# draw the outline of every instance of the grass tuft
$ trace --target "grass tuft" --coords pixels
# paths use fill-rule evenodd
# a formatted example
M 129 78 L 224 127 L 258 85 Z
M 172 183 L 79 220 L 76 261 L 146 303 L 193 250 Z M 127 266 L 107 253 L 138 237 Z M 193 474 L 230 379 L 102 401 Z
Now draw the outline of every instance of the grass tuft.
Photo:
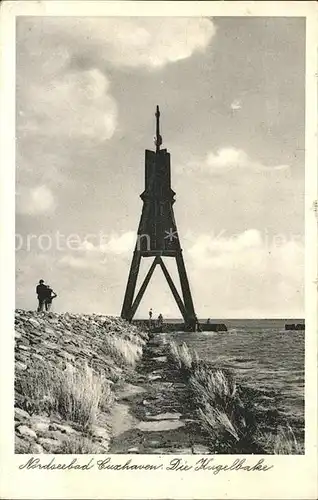
M 56 405 L 56 409 L 62 418 L 76 422 L 84 428 L 95 422 L 103 391 L 103 379 L 101 375 L 96 375 L 90 367 L 86 364 L 82 370 L 75 369 L 72 365 L 68 364 L 66 370 L 63 371 L 57 385 L 53 388 Z
M 99 446 L 91 441 L 91 440 L 83 436 L 72 436 L 64 440 L 63 440 L 60 446 L 55 452 L 57 454 L 94 454 L 99 453 Z
M 109 383 L 102 374 L 96 374 L 86 363 L 82 369 L 78 369 L 68 364 L 65 370 L 55 369 L 48 364 L 46 368 L 39 366 L 31 372 L 25 377 L 17 380 L 18 390 L 24 394 L 24 398 L 20 403 L 20 407 L 32 414 L 51 414 L 58 412 L 63 419 L 72 421 L 77 423 L 84 429 L 95 421 L 99 409 L 103 408 L 103 411 L 110 408 L 114 399 Z
M 182 371 L 188 383 L 190 392 L 195 405 L 198 421 L 208 438 L 211 451 L 215 453 L 240 453 L 249 454 L 253 453 L 298 454 L 303 453 L 303 448 L 298 442 L 291 427 L 286 423 L 277 410 L 270 411 L 273 415 L 270 430 L 265 413 L 261 414 L 257 406 L 256 391 L 250 391 L 243 387 L 237 385 L 233 375 L 230 371 L 213 367 L 210 363 L 198 359 L 196 351 L 191 351 L 184 342 L 180 347 L 174 342 L 170 342 L 168 355 L 173 364 Z
M 190 349 L 185 342 L 179 347 L 175 342 L 171 341 L 169 347 L 169 352 L 168 354 L 173 363 L 177 365 L 181 369 L 187 371 L 191 369 L 194 362 L 198 360 L 198 356 L 196 351 Z
M 126 365 L 134 367 L 136 363 L 140 358 L 142 354 L 142 342 L 133 342 L 127 338 L 119 337 L 112 335 L 107 335 L 104 340 L 102 348 L 105 354 L 110 356 L 113 360 L 121 366 Z

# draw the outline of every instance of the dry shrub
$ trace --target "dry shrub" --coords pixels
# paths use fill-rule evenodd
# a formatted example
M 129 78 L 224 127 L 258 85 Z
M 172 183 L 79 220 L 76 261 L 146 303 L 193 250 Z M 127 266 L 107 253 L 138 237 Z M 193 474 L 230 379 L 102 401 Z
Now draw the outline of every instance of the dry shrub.
M 62 442 L 58 449 L 54 450 L 56 454 L 95 454 L 99 453 L 99 449 L 98 445 L 94 443 L 89 439 L 83 436 L 72 436 L 62 441 Z
M 258 439 L 263 445 L 264 449 L 271 453 L 280 455 L 303 454 L 304 452 L 303 446 L 298 442 L 292 429 L 289 424 L 285 427 L 279 426 L 276 434 L 272 433 L 259 434 Z
M 136 343 L 122 337 L 118 337 L 114 335 L 109 335 L 105 337 L 102 349 L 108 355 L 117 363 L 120 365 L 126 365 L 134 367 L 136 363 L 140 358 L 142 354 L 142 342 L 140 341 Z
M 245 420 L 242 416 L 239 401 L 236 395 L 236 384 L 232 377 L 230 377 L 222 370 L 213 370 L 203 364 L 194 369 L 189 379 L 190 390 L 194 396 L 198 409 L 198 414 L 199 420 L 209 436 L 212 446 L 223 452 L 231 448 L 235 443 L 239 442 L 245 431 Z
M 56 402 L 57 410 L 64 419 L 73 421 L 79 423 L 84 429 L 95 421 L 100 402 L 102 397 L 103 389 L 103 377 L 94 373 L 92 369 L 85 364 L 83 369 L 79 370 L 68 364 L 66 369 L 61 374 L 59 382 L 53 389 Z
M 179 347 L 176 343 L 172 341 L 169 346 L 169 357 L 175 365 L 181 369 L 186 370 L 190 370 L 193 364 L 193 362 L 198 360 L 198 356 L 195 350 L 191 350 L 185 342 Z
M 111 407 L 114 399 L 109 383 L 102 374 L 96 374 L 86 363 L 82 369 L 77 369 L 68 363 L 65 370 L 54 369 L 48 365 L 46 369 L 40 366 L 16 382 L 18 386 L 19 391 L 23 391 L 24 397 L 23 403 L 19 405 L 30 413 L 42 414 L 45 413 L 49 415 L 55 412 L 59 413 L 63 419 L 70 420 L 79 424 L 85 429 L 96 420 L 98 409 L 105 411 Z
M 194 391 L 204 400 L 215 402 L 226 407 L 232 401 L 236 394 L 236 383 L 234 379 L 228 375 L 222 370 L 218 369 L 214 370 L 201 365 L 196 368 L 195 369 L 189 381 L 190 385 L 193 386 Z
M 227 434 L 233 437 L 237 442 L 240 439 L 238 431 L 233 424 L 230 419 L 228 415 L 223 411 L 217 408 L 212 407 L 210 404 L 206 404 L 204 409 L 199 408 L 199 415 L 203 426 L 210 436 L 216 439 L 224 438 Z
M 34 366 L 27 374 L 23 374 L 15 380 L 15 386 L 16 396 L 18 400 L 18 406 L 25 410 L 30 414 L 50 414 L 55 408 L 55 402 L 53 392 L 53 388 L 58 382 L 58 378 L 57 371 L 54 371 L 52 365 L 48 363 L 45 367 L 39 363 Z

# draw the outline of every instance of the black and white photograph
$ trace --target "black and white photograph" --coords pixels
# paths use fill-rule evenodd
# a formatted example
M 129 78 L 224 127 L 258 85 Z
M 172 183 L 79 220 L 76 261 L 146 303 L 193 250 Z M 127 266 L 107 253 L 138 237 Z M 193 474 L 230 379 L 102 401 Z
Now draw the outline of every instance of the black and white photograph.
M 274 456 L 306 456 L 305 404 L 305 347 L 307 331 L 305 261 L 306 153 L 306 16 L 291 15 L 183 15 L 144 15 L 140 4 L 137 15 L 77 15 L 75 4 L 67 14 L 16 15 L 15 26 L 15 276 L 14 349 L 14 452 L 24 473 L 50 461 L 52 470 L 62 458 L 64 463 L 79 464 L 87 456 L 107 470 L 114 468 L 123 454 L 126 469 L 133 469 L 138 456 L 164 457 L 171 470 L 185 470 L 190 459 L 197 469 L 219 472 L 217 458 L 222 455 L 230 470 L 267 472 Z

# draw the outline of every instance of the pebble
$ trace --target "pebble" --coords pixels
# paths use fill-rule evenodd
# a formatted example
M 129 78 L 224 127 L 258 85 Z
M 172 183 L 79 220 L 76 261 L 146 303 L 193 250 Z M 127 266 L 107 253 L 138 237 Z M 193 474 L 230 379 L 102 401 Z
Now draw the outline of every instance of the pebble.
M 108 432 L 105 428 L 97 426 L 92 426 L 90 430 L 91 435 L 98 438 L 105 439 L 109 439 L 109 434 Z
M 157 432 L 161 431 L 174 430 L 184 426 L 184 422 L 173 420 L 164 420 L 160 421 L 149 421 L 147 422 L 143 421 L 138 424 L 137 427 L 139 430 L 149 432 Z
M 66 351 L 60 350 L 57 354 L 62 357 L 68 361 L 73 361 L 75 360 L 75 356 L 74 355 L 69 353 Z
M 19 343 L 18 348 L 22 350 L 29 351 L 30 349 L 31 348 L 22 344 L 20 344 Z
M 175 413 L 169 412 L 165 412 L 167 413 L 163 413 L 155 415 L 147 415 L 148 420 L 156 421 L 167 420 L 177 420 L 181 417 L 181 413 L 177 413 L 176 411 Z
M 37 422 L 32 422 L 32 428 L 37 431 L 40 432 L 44 432 L 48 431 L 49 427 L 49 424 L 47 422 L 43 422 L 39 421 Z
M 58 345 L 51 342 L 49 342 L 45 340 L 42 342 L 42 346 L 46 348 L 51 349 L 53 350 L 58 349 L 59 346 Z
M 26 418 L 29 419 L 30 417 L 29 413 L 21 408 L 15 407 L 14 409 L 15 415 L 15 419 L 19 420 L 22 419 Z
M 211 454 L 211 453 L 208 447 L 200 444 L 196 444 L 192 446 L 192 453 L 195 454 Z
M 149 374 L 148 377 L 148 379 L 154 381 L 154 380 L 158 380 L 162 378 L 160 375 L 153 374 Z
M 29 318 L 28 321 L 28 322 L 32 324 L 33 326 L 38 327 L 40 326 L 38 321 L 33 318 Z
M 45 333 L 49 335 L 55 335 L 56 332 L 51 328 L 49 327 L 45 327 Z
M 30 450 L 30 453 L 39 454 L 44 452 L 43 448 L 40 444 L 36 443 L 32 443 Z
M 38 440 L 39 442 L 45 449 L 50 451 L 52 447 L 54 448 L 60 446 L 61 442 L 61 441 L 55 439 L 47 438 L 39 438 Z
M 77 433 L 70 425 L 64 424 L 53 423 L 49 425 L 48 429 L 51 431 L 60 431 L 61 433 L 70 435 L 71 434 L 75 434 Z
M 154 361 L 160 362 L 164 363 L 162 362 L 167 362 L 167 356 L 158 356 L 160 357 L 155 357 L 151 359 Z
M 126 451 L 129 453 L 139 453 L 139 448 L 137 447 L 133 447 L 131 448 L 130 448 Z
M 20 361 L 16 361 L 15 364 L 15 369 L 18 370 L 23 371 L 27 369 L 27 365 L 24 363 Z

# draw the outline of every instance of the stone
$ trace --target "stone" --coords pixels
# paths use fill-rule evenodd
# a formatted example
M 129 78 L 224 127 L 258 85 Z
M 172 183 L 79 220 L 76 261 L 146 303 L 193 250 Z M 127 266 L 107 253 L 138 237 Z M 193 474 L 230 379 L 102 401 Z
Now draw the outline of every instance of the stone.
M 21 333 L 16 330 L 15 331 L 15 339 L 21 339 Z
M 32 324 L 33 326 L 38 327 L 40 326 L 39 322 L 33 318 L 29 318 L 28 321 L 28 322 Z
M 38 336 L 42 336 L 42 331 L 40 330 L 33 330 L 27 333 L 31 333 L 33 335 Z
M 59 440 L 48 438 L 39 438 L 38 441 L 47 451 L 51 451 L 53 447 L 53 450 L 61 445 L 61 441 Z
M 94 437 L 106 440 L 110 439 L 109 438 L 109 434 L 108 430 L 102 427 L 93 425 L 90 430 L 90 434 Z
M 67 360 L 68 361 L 75 361 L 75 356 L 72 354 L 67 352 L 67 351 L 62 350 L 58 352 L 57 355 Z
M 15 415 L 15 419 L 18 420 L 29 419 L 30 417 L 29 413 L 21 408 L 15 407 L 14 409 Z
M 208 447 L 201 444 L 196 444 L 192 446 L 192 453 L 195 454 L 211 454 L 211 453 Z
M 25 425 L 20 425 L 21 426 L 17 427 L 17 430 L 21 435 L 26 437 L 37 438 L 37 436 L 34 430 Z
M 15 364 L 15 369 L 21 371 L 23 371 L 27 369 L 27 365 L 24 363 L 20 361 L 16 361 Z
M 116 396 L 118 400 L 122 399 L 126 399 L 132 396 L 145 392 L 145 389 L 142 387 L 133 385 L 133 384 L 128 383 L 124 383 L 123 385 L 116 390 Z
M 49 342 L 45 340 L 44 340 L 42 344 L 45 348 L 51 349 L 53 350 L 58 349 L 59 346 L 51 342 Z
M 43 433 L 47 432 L 49 428 L 49 424 L 46 422 L 36 421 L 38 422 L 32 422 L 32 428 L 36 431 Z
M 153 381 L 158 380 L 162 378 L 160 375 L 153 374 L 149 374 L 148 377 L 149 380 Z
M 161 421 L 149 421 L 145 422 L 145 421 L 140 422 L 137 426 L 137 429 L 147 432 L 155 432 L 173 430 L 177 429 L 184 426 L 184 422 L 179 421 L 175 420 L 163 420 Z
M 32 426 L 35 423 L 39 422 L 42 423 L 46 423 L 48 426 L 50 422 L 50 418 L 46 416 L 42 415 L 34 415 L 36 414 L 32 415 L 31 420 Z
M 161 446 L 162 443 L 160 441 L 156 440 L 149 440 L 147 443 L 148 446 L 156 448 L 154 447 L 157 447 Z
M 37 353 L 35 353 L 34 352 L 33 357 L 42 361 L 43 360 L 43 356 Z
M 36 443 L 32 443 L 30 447 L 30 449 L 29 453 L 40 454 L 44 452 L 43 448 L 40 444 Z
M 175 413 L 169 412 L 165 412 L 167 413 L 163 413 L 155 415 L 147 415 L 148 420 L 153 420 L 157 421 L 164 420 L 178 420 L 181 416 L 181 414 L 176 412 Z
M 104 452 L 108 452 L 109 448 L 109 441 L 107 440 L 103 440 L 99 442 L 98 445 L 100 451 L 106 453 Z
M 153 361 L 156 361 L 162 363 L 167 362 L 167 356 L 160 356 L 152 358 Z
M 20 344 L 19 343 L 18 348 L 25 351 L 29 351 L 30 349 L 31 348 L 27 346 L 22 344 Z
M 66 424 L 59 424 L 54 422 L 48 426 L 48 429 L 51 431 L 59 431 L 63 434 L 67 434 L 68 435 L 73 434 L 77 434 L 77 431 L 73 429 L 70 425 Z
M 45 330 L 44 330 L 46 334 L 51 335 L 55 335 L 55 331 L 51 328 L 49 327 L 45 327 Z
M 139 448 L 137 447 L 132 447 L 128 449 L 127 452 L 128 453 L 139 453 Z

